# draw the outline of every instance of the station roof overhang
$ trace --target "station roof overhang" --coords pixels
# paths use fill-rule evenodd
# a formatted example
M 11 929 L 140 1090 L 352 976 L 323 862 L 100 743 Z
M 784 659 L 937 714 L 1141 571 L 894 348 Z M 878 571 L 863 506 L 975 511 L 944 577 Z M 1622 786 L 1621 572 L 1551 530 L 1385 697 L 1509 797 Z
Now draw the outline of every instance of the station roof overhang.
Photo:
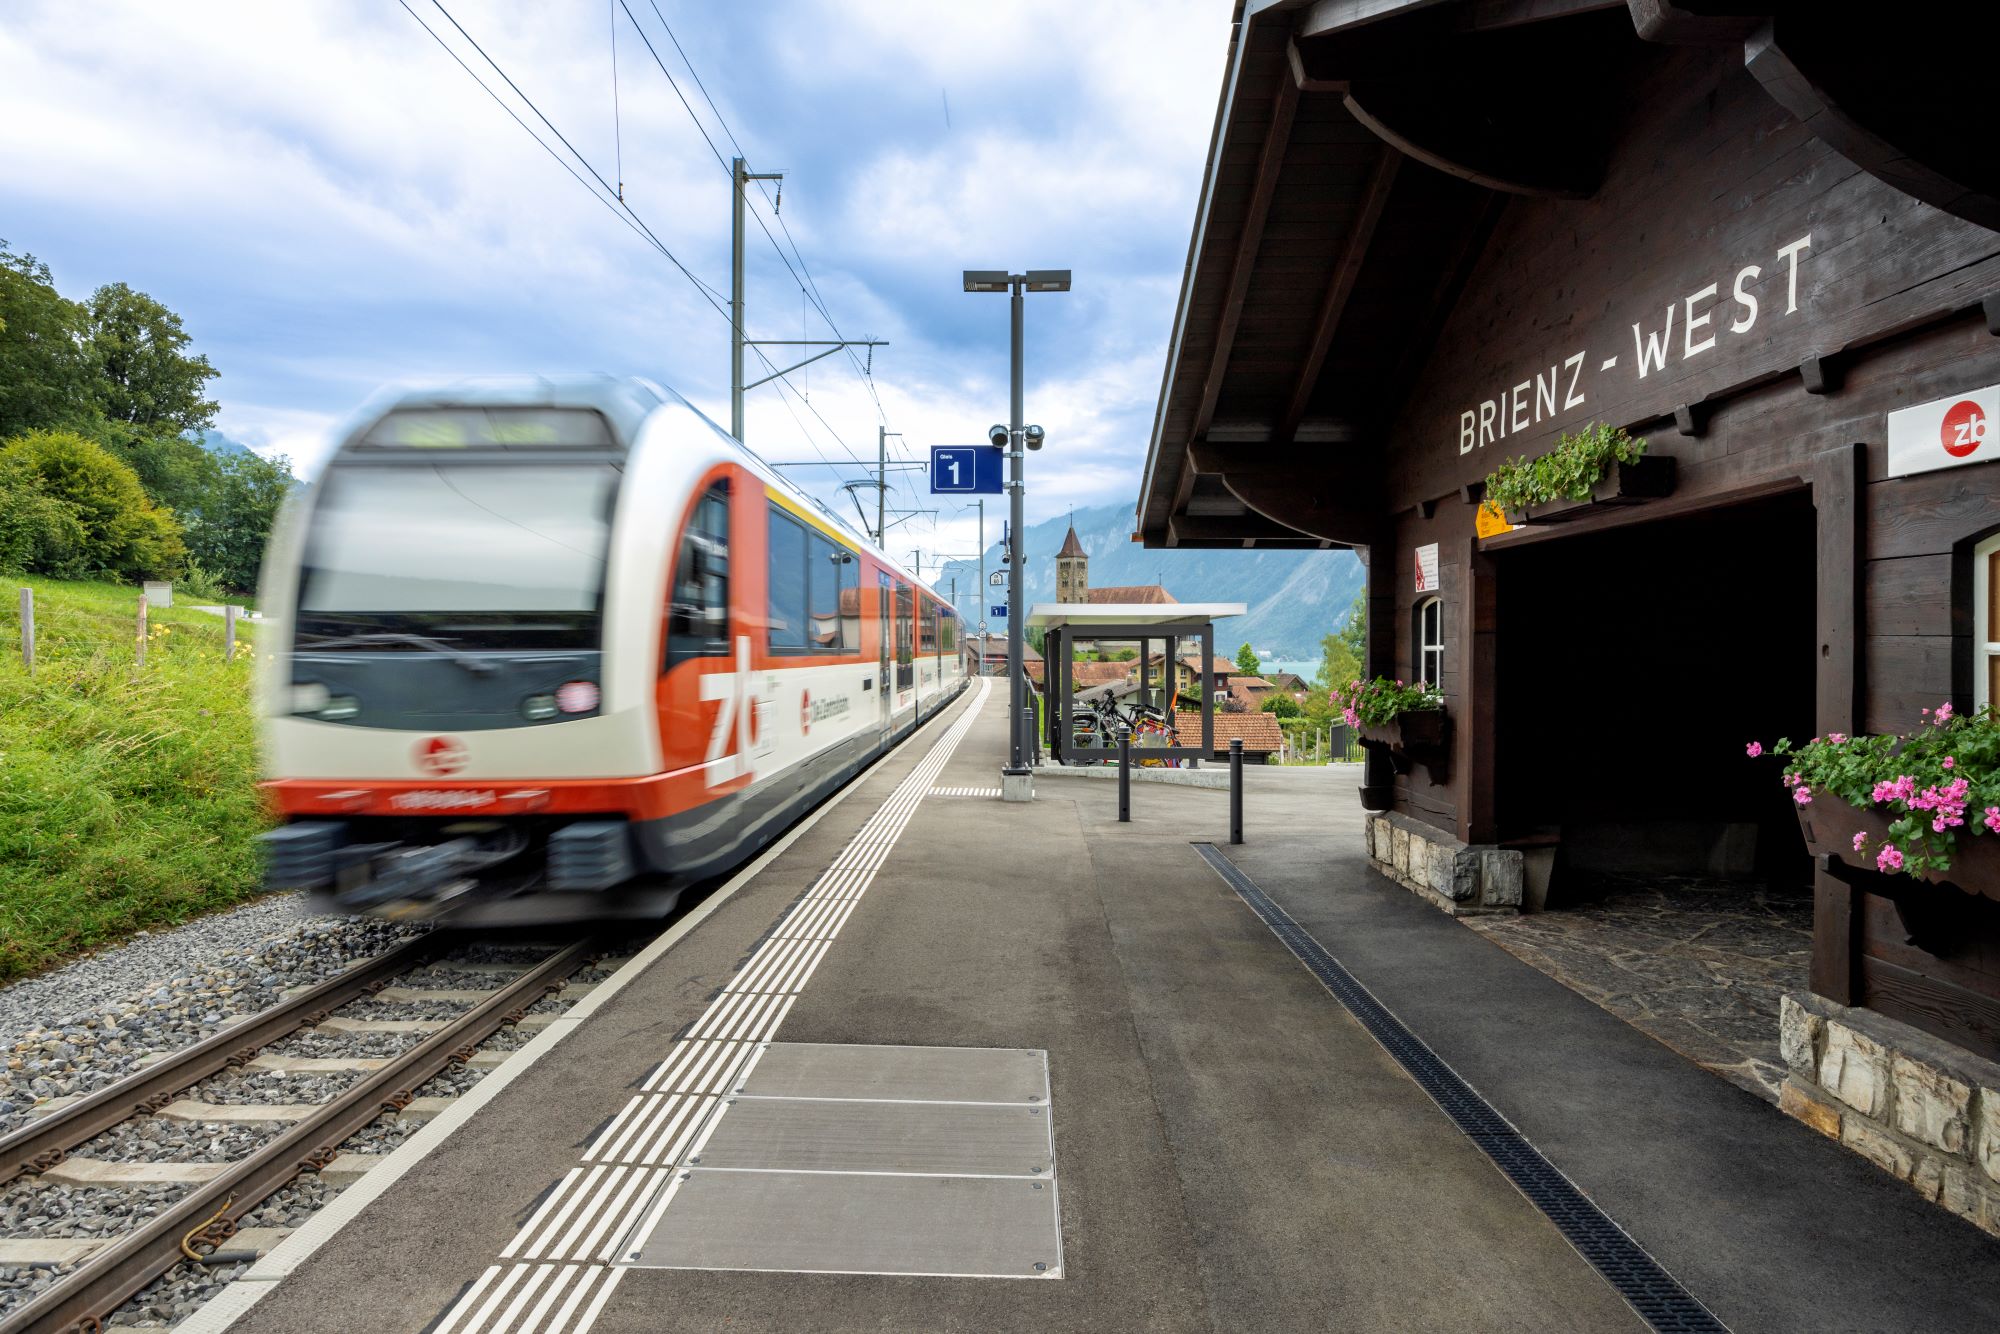
M 1597 99 L 1582 90 L 1623 88 L 1621 75 L 1661 45 L 1714 47 L 1741 61 L 1769 95 L 1838 152 L 1914 197 L 1985 226 L 2000 226 L 2000 158 L 1969 140 L 1963 127 L 1986 123 L 1976 107 L 1957 117 L 1915 111 L 1970 92 L 1923 93 L 1923 24 L 1907 16 L 1831 25 L 1822 6 L 1794 0 L 1237 0 L 1224 80 L 1137 507 L 1137 538 L 1150 547 L 1303 548 L 1370 545 L 1386 528 L 1388 431 L 1511 198 L 1583 199 L 1595 193 L 1619 127 L 1617 98 Z
M 1180 630 L 1197 629 L 1207 622 L 1246 614 L 1247 605 L 1239 602 L 1140 604 L 1071 603 L 1037 604 L 1031 608 L 1026 624 L 1040 628 L 1053 629 L 1069 628 L 1084 629 L 1099 626 L 1115 626 L 1121 629 L 1158 628 L 1162 635 Z

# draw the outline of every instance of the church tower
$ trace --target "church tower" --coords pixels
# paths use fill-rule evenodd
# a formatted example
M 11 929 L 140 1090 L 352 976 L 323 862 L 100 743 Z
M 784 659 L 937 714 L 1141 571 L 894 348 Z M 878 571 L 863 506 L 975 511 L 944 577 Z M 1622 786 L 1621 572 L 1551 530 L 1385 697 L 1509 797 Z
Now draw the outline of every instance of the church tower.
M 1057 601 L 1061 603 L 1083 603 L 1088 601 L 1088 557 L 1077 537 L 1072 521 L 1063 544 L 1056 557 Z

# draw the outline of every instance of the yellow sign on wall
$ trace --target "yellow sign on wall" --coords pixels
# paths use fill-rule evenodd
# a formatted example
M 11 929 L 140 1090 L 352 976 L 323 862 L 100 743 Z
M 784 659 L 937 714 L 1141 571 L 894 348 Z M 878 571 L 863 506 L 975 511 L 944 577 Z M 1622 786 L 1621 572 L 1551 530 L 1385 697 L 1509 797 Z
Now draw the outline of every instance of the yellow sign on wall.
M 1478 537 L 1485 538 L 1497 536 L 1513 530 L 1514 525 L 1509 524 L 1498 507 L 1490 502 L 1483 502 L 1476 511 L 1475 530 Z

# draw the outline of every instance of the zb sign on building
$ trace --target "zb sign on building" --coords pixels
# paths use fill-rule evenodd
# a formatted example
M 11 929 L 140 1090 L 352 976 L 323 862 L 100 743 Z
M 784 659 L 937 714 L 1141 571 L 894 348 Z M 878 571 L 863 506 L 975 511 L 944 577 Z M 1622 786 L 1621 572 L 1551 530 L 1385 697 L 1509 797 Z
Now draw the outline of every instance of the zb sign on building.
M 1995 439 L 1993 421 L 2000 412 L 2000 386 L 1993 386 L 1888 413 L 1888 475 L 1897 476 L 1986 461 L 2000 455 L 2000 440 Z

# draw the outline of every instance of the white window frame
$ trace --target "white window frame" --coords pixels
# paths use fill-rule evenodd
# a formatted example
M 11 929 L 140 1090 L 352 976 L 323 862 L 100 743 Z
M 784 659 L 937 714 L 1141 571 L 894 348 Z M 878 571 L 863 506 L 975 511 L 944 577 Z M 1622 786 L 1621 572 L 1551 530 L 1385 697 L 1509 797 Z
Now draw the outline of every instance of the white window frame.
M 2000 549 L 2000 533 L 1978 543 L 1973 552 L 1973 598 L 1974 654 L 1973 688 L 1975 709 L 1983 709 L 1996 701 L 1990 698 L 1989 685 L 1992 669 L 1991 660 L 2000 656 L 2000 625 L 1990 624 L 1991 590 L 1989 586 L 1989 558 Z
M 1444 611 L 1441 597 L 1433 596 L 1418 603 L 1415 610 L 1417 631 L 1417 660 L 1415 665 L 1417 678 L 1441 689 L 1445 661 L 1444 638 Z M 1428 610 L 1434 606 L 1438 609 L 1435 641 L 1428 639 L 1426 621 Z M 1433 653 L 1437 662 L 1437 679 L 1432 679 L 1425 670 Z

